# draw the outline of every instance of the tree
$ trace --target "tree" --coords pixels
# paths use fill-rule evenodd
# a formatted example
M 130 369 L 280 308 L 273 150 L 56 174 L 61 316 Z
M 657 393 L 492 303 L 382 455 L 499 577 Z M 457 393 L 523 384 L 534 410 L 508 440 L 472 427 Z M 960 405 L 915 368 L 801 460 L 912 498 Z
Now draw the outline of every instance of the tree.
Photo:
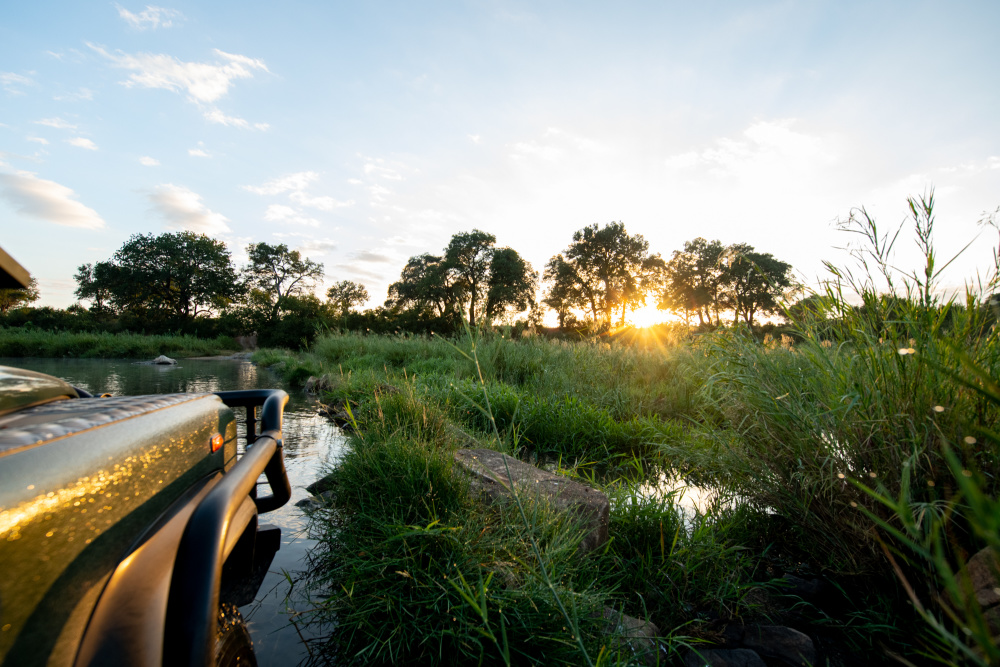
M 365 286 L 348 280 L 345 280 L 335 284 L 326 291 L 327 298 L 337 314 L 342 317 L 348 314 L 352 307 L 361 305 L 368 301 L 370 297 Z
M 500 319 L 504 312 L 510 308 L 519 313 L 535 306 L 535 295 L 537 290 L 538 276 L 529 263 L 511 248 L 501 248 L 493 250 L 489 268 L 488 286 L 486 298 L 486 315 L 491 320 Z
M 468 320 L 471 327 L 476 325 L 476 309 L 483 299 L 488 288 L 487 283 L 490 279 L 493 248 L 497 238 L 493 235 L 475 229 L 471 232 L 461 232 L 454 235 L 445 250 L 445 261 L 447 265 L 468 304 Z
M 238 295 L 240 287 L 229 253 L 224 243 L 201 234 L 184 231 L 158 235 L 134 235 L 120 247 L 109 261 L 82 265 L 75 277 L 78 283 L 76 294 L 80 299 L 92 299 L 97 307 L 103 307 L 106 300 L 117 309 L 147 316 L 171 316 L 190 319 L 223 307 Z
M 386 306 L 415 309 L 428 317 L 434 316 L 454 320 L 467 313 L 471 325 L 477 324 L 477 314 L 484 313 L 488 319 L 498 318 L 509 309 L 525 310 L 534 305 L 534 296 L 537 285 L 537 276 L 530 264 L 511 248 L 495 248 L 496 236 L 478 230 L 454 234 L 442 256 L 427 253 L 410 258 L 398 281 L 390 285 Z
M 74 276 L 78 286 L 74 293 L 79 301 L 88 300 L 93 301 L 93 306 L 97 311 L 102 311 L 108 308 L 111 300 L 110 281 L 109 273 L 112 269 L 110 262 L 99 262 L 95 264 L 84 264 L 78 267 L 78 271 Z
M 386 306 L 413 309 L 425 315 L 446 318 L 457 316 L 462 297 L 461 290 L 450 273 L 443 257 L 425 253 L 410 258 L 401 273 L 400 280 L 389 286 Z
M 250 264 L 244 270 L 244 275 L 251 289 L 257 291 L 266 305 L 268 321 L 273 322 L 278 320 L 283 303 L 286 298 L 306 294 L 323 276 L 323 265 L 301 256 L 298 250 L 290 250 L 285 244 L 273 245 L 261 242 L 248 245 L 247 251 Z
M 742 319 L 751 328 L 756 313 L 766 314 L 778 312 L 780 299 L 786 289 L 792 286 L 791 265 L 776 259 L 771 254 L 755 252 L 753 247 L 746 244 L 735 244 L 727 249 L 729 262 L 726 274 L 726 303 L 734 310 L 734 322 L 738 322 Z
M 573 241 L 563 254 L 550 260 L 551 276 L 559 279 L 558 288 L 574 301 L 584 303 L 589 309 L 594 322 L 610 326 L 615 310 L 622 308 L 621 322 L 624 323 L 627 310 L 644 304 L 647 292 L 656 284 L 663 267 L 662 259 L 657 255 L 648 255 L 648 242 L 640 235 L 629 235 L 621 222 L 613 222 L 602 227 L 595 224 L 573 233 Z M 559 297 L 553 297 L 550 289 L 549 297 L 560 303 Z
M 550 285 L 542 302 L 557 313 L 560 329 L 565 329 L 568 324 L 575 319 L 573 311 L 577 309 L 585 309 L 589 303 L 583 287 L 578 281 L 572 266 L 567 263 L 561 253 L 550 259 L 546 267 L 543 280 Z
M 714 323 L 718 324 L 722 293 L 727 279 L 727 268 L 722 261 L 727 249 L 718 240 L 710 241 L 699 237 L 685 243 L 683 251 L 674 251 L 672 258 L 666 263 L 664 288 L 660 296 L 659 307 L 677 312 L 684 311 L 686 320 L 692 311 L 697 314 L 700 324 L 713 324 L 713 312 L 715 317 Z
M 25 306 L 38 300 L 40 296 L 37 280 L 31 276 L 28 286 L 24 288 L 4 288 L 0 289 L 0 314 L 5 314 L 10 310 L 14 308 Z

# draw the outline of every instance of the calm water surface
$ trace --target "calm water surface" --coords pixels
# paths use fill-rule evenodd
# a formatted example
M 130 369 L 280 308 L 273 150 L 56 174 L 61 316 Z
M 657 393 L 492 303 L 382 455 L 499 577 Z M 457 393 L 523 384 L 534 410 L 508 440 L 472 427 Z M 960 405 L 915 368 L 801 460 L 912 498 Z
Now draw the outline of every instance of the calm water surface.
M 110 393 L 117 396 L 185 392 L 207 392 L 261 388 L 282 388 L 289 392 L 290 400 L 286 408 L 283 428 L 285 464 L 292 487 L 292 498 L 286 506 L 261 517 L 261 522 L 279 526 L 282 531 L 282 546 L 276 555 L 255 602 L 241 609 L 252 636 L 259 665 L 263 667 L 294 665 L 308 662 L 310 655 L 302 639 L 323 635 L 323 629 L 292 624 L 297 612 L 309 609 L 310 604 L 302 592 L 289 585 L 288 573 L 294 582 L 297 573 L 305 570 L 308 551 L 315 542 L 307 533 L 307 519 L 295 503 L 308 496 L 304 488 L 322 475 L 322 471 L 336 463 L 342 451 L 344 439 L 340 430 L 325 418 L 318 416 L 314 403 L 298 392 L 289 391 L 275 376 L 245 361 L 217 360 L 181 360 L 177 366 L 157 366 L 137 364 L 130 360 L 44 359 L 0 358 L 0 364 L 45 373 L 62 379 L 95 395 Z

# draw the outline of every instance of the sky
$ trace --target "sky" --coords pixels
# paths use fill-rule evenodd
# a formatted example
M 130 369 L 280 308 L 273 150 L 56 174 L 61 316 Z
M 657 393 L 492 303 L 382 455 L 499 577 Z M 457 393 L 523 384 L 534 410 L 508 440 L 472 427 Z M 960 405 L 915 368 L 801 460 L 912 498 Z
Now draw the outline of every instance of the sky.
M 620 221 L 666 258 L 696 236 L 751 245 L 791 264 L 806 285 L 826 277 L 823 260 L 845 265 L 848 236 L 835 225 L 861 206 L 887 230 L 905 221 L 907 198 L 936 190 L 939 265 L 972 242 L 941 276 L 946 288 L 989 273 L 998 234 L 978 223 L 1000 207 L 1000 52 L 995 48 L 1000 2 L 515 2 L 511 1 L 171 2 L 160 4 L 38 1 L 6 5 L 0 27 L 0 245 L 39 279 L 42 305 L 66 307 L 75 301 L 73 275 L 81 264 L 106 260 L 132 235 L 190 230 L 223 239 L 241 264 L 248 242 L 285 243 L 325 266 L 326 286 L 344 279 L 366 284 L 375 307 L 411 255 L 441 251 L 453 234 L 478 228 L 518 251 L 539 270 L 585 226 Z M 897 263 L 902 271 L 920 267 L 912 236 L 903 231 Z

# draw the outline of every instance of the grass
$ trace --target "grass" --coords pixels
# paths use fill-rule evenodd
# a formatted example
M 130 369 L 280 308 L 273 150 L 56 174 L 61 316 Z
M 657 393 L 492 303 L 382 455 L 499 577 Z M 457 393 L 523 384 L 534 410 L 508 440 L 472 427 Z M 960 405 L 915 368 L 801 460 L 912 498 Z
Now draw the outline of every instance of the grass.
M 26 328 L 0 328 L 0 356 L 9 357 L 134 358 L 153 358 L 162 354 L 174 357 L 206 356 L 232 353 L 240 348 L 234 339 L 225 336 L 214 339 L 204 339 L 188 335 L 149 335 L 122 333 L 79 333 L 48 331 Z
M 329 649 L 340 661 L 503 664 L 628 664 L 635 656 L 596 616 L 609 607 L 658 624 L 668 660 L 679 661 L 689 645 L 716 638 L 727 622 L 789 623 L 819 639 L 828 665 L 883 664 L 891 655 L 913 664 L 997 664 L 996 641 L 969 595 L 962 568 L 969 555 L 988 544 L 998 548 L 996 505 L 1000 444 L 1000 342 L 982 297 L 997 281 L 958 300 L 941 300 L 934 286 L 940 269 L 932 244 L 933 198 L 912 201 L 913 229 L 926 264 L 908 275 L 895 271 L 888 237 L 864 214 L 847 221 L 846 228 L 860 235 L 853 270 L 830 266 L 832 277 L 781 345 L 736 328 L 698 336 L 630 336 L 570 343 L 532 338 L 516 340 L 474 332 L 454 342 L 431 337 L 327 335 L 303 355 L 265 349 L 254 358 L 300 386 L 308 381 L 326 403 L 347 409 L 358 430 L 334 475 L 337 501 L 316 519 L 325 544 L 314 565 L 315 584 L 329 596 L 318 614 L 338 623 Z M 599 487 L 612 501 L 609 544 L 588 555 L 577 554 L 580 527 L 530 499 L 482 507 L 452 469 L 452 451 L 461 446 L 487 446 Z M 661 477 L 684 477 L 716 493 L 716 501 L 700 512 L 684 507 L 677 492 L 648 493 L 643 486 Z M 792 600 L 780 588 L 783 574 L 821 579 L 828 591 L 820 601 Z

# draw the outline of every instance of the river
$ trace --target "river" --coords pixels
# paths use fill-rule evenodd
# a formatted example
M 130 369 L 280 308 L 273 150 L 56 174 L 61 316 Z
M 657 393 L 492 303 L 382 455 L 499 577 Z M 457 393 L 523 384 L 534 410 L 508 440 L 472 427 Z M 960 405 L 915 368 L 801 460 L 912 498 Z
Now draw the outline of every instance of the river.
M 316 543 L 308 535 L 308 520 L 295 503 L 309 495 L 304 488 L 320 477 L 323 470 L 334 464 L 342 453 L 345 440 L 341 431 L 328 420 L 318 415 L 314 404 L 299 392 L 287 390 L 276 376 L 245 361 L 221 360 L 181 360 L 177 366 L 158 366 L 138 364 L 131 360 L 0 358 L 0 364 L 53 375 L 94 394 L 109 393 L 117 396 L 185 392 L 207 392 L 259 388 L 282 388 L 290 393 L 283 426 L 285 464 L 292 487 L 292 499 L 286 506 L 262 517 L 263 522 L 279 526 L 282 531 L 282 543 L 255 601 L 241 610 L 249 628 L 260 667 L 281 667 L 306 663 L 310 661 L 309 647 L 301 640 L 322 636 L 324 629 L 292 622 L 298 613 L 311 607 L 302 591 L 289 584 L 289 576 L 294 582 L 297 573 L 305 570 L 308 551 Z

